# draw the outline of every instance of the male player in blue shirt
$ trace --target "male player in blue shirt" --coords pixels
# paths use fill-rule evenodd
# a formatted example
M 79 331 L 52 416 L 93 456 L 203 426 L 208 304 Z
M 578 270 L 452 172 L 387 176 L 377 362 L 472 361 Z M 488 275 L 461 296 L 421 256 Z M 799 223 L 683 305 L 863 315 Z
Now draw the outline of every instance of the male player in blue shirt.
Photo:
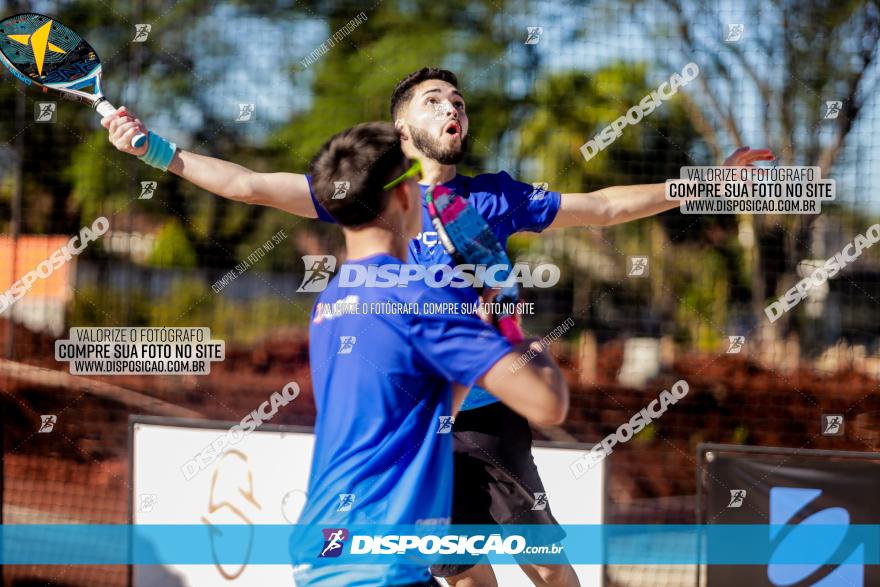
M 310 325 L 310 361 L 317 412 L 315 447 L 305 508 L 297 524 L 324 527 L 327 539 L 313 552 L 300 552 L 310 542 L 293 540 L 292 547 L 313 564 L 296 575 L 300 586 L 436 585 L 427 568 L 402 564 L 332 565 L 333 560 L 343 549 L 344 527 L 359 524 L 403 525 L 448 522 L 451 514 L 453 465 L 452 435 L 442 429 L 470 386 L 477 382 L 526 418 L 547 423 L 564 420 L 569 398 L 562 374 L 547 352 L 521 369 L 511 369 L 529 344 L 512 345 L 492 327 L 472 315 L 450 311 L 435 313 L 421 310 L 461 304 L 464 299 L 455 289 L 431 287 L 423 280 L 410 282 L 406 287 L 345 286 L 336 277 L 318 297 Z M 419 166 L 404 156 L 398 132 L 390 123 L 366 123 L 337 134 L 323 146 L 313 162 L 311 181 L 318 203 L 344 231 L 348 258 L 345 265 L 380 266 L 397 274 L 408 257 L 411 240 L 422 230 L 422 197 L 415 176 Z M 334 198 L 336 181 L 349 182 L 344 198 Z M 459 383 L 454 399 L 451 382 Z
M 576 227 L 615 225 L 661 213 L 679 204 L 665 199 L 665 184 L 614 186 L 588 193 L 567 193 L 535 190 L 534 186 L 514 180 L 505 172 L 470 177 L 457 174 L 456 166 L 462 159 L 470 122 L 456 76 L 447 70 L 424 68 L 401 79 L 393 91 L 391 101 L 391 119 L 402 135 L 404 153 L 421 162 L 424 175 L 422 189 L 431 183 L 441 183 L 468 198 L 488 222 L 503 245 L 514 232 Z M 531 455 L 531 432 L 527 422 L 478 388 L 473 389 L 454 426 L 456 461 L 453 522 L 478 524 L 505 523 L 556 523 L 549 508 L 533 510 L 534 494 L 545 492 Z M 171 157 L 158 165 L 207 190 L 231 200 L 277 208 L 304 217 L 333 221 L 313 195 L 308 175 L 292 173 L 257 173 L 236 164 L 174 148 Z M 147 148 L 136 149 L 130 146 L 131 137 L 148 129 L 123 107 L 118 113 L 101 121 L 110 130 L 110 140 L 120 151 L 143 156 Z M 422 210 L 423 228 L 408 248 L 413 261 L 428 265 L 452 262 L 438 241 L 426 211 Z M 436 567 L 437 574 L 456 587 L 495 587 L 496 580 L 489 565 Z M 537 587 L 571 587 L 579 585 L 573 571 L 568 565 L 536 565 L 523 561 L 522 568 Z M 769 150 L 737 149 L 723 164 L 742 166 L 774 158 Z

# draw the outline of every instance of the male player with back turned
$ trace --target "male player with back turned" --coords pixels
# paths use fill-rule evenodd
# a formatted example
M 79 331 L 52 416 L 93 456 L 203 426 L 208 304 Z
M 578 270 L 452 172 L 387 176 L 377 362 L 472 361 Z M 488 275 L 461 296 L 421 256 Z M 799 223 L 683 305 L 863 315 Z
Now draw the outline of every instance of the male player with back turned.
M 310 324 L 310 361 L 317 412 L 315 445 L 306 506 L 297 524 L 327 529 L 324 543 L 312 551 L 313 540 L 292 539 L 292 546 L 300 561 L 310 561 L 312 565 L 297 572 L 298 586 L 437 586 L 426 566 L 394 564 L 334 565 L 332 555 L 341 552 L 342 529 L 357 524 L 402 525 L 447 522 L 451 514 L 453 463 L 451 435 L 438 433 L 438 425 L 455 412 L 454 408 L 475 380 L 525 418 L 556 424 L 565 418 L 569 395 L 561 373 L 547 351 L 518 371 L 511 368 L 529 347 L 526 341 L 513 348 L 501 334 L 474 316 L 452 312 L 411 314 L 380 310 L 386 306 L 419 307 L 461 304 L 463 298 L 455 289 L 430 287 L 425 282 L 412 282 L 406 287 L 343 286 L 337 276 L 319 296 Z M 313 162 L 312 184 L 318 201 L 344 230 L 348 258 L 345 265 L 381 266 L 399 274 L 406 261 L 410 242 L 422 230 L 422 197 L 414 176 L 419 167 L 403 155 L 398 132 L 390 123 L 366 123 L 337 134 L 323 146 Z M 345 198 L 333 198 L 335 181 L 351 182 Z M 452 381 L 459 384 L 453 398 Z
M 503 246 L 514 232 L 571 227 L 610 226 L 654 215 L 679 205 L 665 199 L 664 184 L 615 186 L 588 193 L 537 192 L 531 185 L 514 180 L 505 172 L 470 177 L 458 174 L 456 167 L 464 155 L 469 122 L 463 97 L 455 74 L 444 69 L 424 68 L 405 77 L 396 85 L 391 98 L 392 121 L 400 131 L 405 155 L 420 161 L 424 169 L 423 190 L 431 183 L 440 183 L 460 193 L 485 217 Z M 549 507 L 533 511 L 535 494 L 545 492 L 531 455 L 531 432 L 527 421 L 478 388 L 473 389 L 453 427 L 456 467 L 453 518 L 455 524 L 556 524 Z M 273 207 L 301 216 L 333 221 L 312 194 L 308 176 L 294 173 L 257 173 L 236 164 L 184 151 L 155 148 L 156 155 L 147 152 L 147 162 L 170 171 L 211 192 L 236 201 Z M 421 235 L 410 243 L 411 260 L 426 265 L 453 262 L 440 245 L 425 208 Z M 438 567 L 435 572 L 457 587 L 492 587 L 497 584 L 490 565 Z M 146 132 L 144 125 L 123 108 L 117 115 L 101 121 L 110 131 L 110 140 L 120 151 L 140 155 L 145 151 L 131 148 L 129 141 L 138 132 Z M 569 565 L 538 565 L 523 561 L 522 568 L 537 587 L 573 587 L 579 584 Z M 735 151 L 723 164 L 740 166 L 774 158 L 767 149 L 755 150 L 744 147 Z M 150 135 L 150 142 L 162 145 L 163 138 Z

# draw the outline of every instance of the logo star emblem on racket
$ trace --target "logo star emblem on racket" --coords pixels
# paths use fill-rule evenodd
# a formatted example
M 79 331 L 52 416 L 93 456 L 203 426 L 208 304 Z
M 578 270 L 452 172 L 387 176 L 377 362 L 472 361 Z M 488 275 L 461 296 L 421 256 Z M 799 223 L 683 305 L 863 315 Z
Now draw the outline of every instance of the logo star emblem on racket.
M 8 38 L 23 45 L 29 46 L 33 52 L 34 58 L 39 74 L 42 75 L 43 66 L 47 50 L 55 53 L 66 54 L 64 50 L 48 41 L 53 23 L 54 22 L 50 20 L 30 34 L 19 34 L 7 35 Z

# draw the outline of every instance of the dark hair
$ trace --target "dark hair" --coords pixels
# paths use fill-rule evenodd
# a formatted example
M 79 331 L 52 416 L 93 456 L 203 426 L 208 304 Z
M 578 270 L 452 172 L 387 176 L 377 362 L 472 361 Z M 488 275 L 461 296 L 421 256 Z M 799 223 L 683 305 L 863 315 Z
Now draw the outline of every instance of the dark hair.
M 442 69 L 425 67 L 408 75 L 397 84 L 392 94 L 390 106 L 392 121 L 396 121 L 399 110 L 411 100 L 414 89 L 414 87 L 424 81 L 436 79 L 448 82 L 458 89 L 458 81 L 456 75 L 450 71 Z
M 378 217 L 386 208 L 391 192 L 382 190 L 383 186 L 404 172 L 409 164 L 401 149 L 399 134 L 392 124 L 385 122 L 371 122 L 357 125 L 335 135 L 324 144 L 311 163 L 311 184 L 316 198 L 322 207 L 342 226 L 355 227 L 368 223 Z M 339 186 L 345 191 L 339 198 L 336 182 L 348 182 Z

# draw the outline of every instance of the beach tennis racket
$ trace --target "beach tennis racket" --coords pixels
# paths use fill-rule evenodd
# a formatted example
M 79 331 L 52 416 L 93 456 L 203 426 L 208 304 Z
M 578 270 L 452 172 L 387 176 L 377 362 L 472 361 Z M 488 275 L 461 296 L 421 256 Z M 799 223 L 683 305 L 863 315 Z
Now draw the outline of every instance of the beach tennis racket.
M 501 265 L 505 268 L 495 273 L 499 281 L 507 281 L 511 272 L 511 263 L 505 251 L 485 220 L 474 207 L 469 205 L 465 199 L 447 187 L 431 185 L 427 190 L 425 195 L 432 223 L 444 248 L 457 263 L 490 266 Z M 496 316 L 499 330 L 511 343 L 516 344 L 523 341 L 524 337 L 514 313 L 499 312 Z M 518 302 L 519 288 L 515 282 L 500 289 L 494 301 L 505 305 Z
M 117 109 L 104 97 L 101 84 L 102 68 L 97 52 L 77 33 L 50 17 L 34 13 L 22 13 L 0 20 L 0 60 L 21 82 L 67 99 L 91 105 L 102 117 L 115 113 Z M 132 147 L 142 147 L 147 137 L 139 132 L 131 141 Z

